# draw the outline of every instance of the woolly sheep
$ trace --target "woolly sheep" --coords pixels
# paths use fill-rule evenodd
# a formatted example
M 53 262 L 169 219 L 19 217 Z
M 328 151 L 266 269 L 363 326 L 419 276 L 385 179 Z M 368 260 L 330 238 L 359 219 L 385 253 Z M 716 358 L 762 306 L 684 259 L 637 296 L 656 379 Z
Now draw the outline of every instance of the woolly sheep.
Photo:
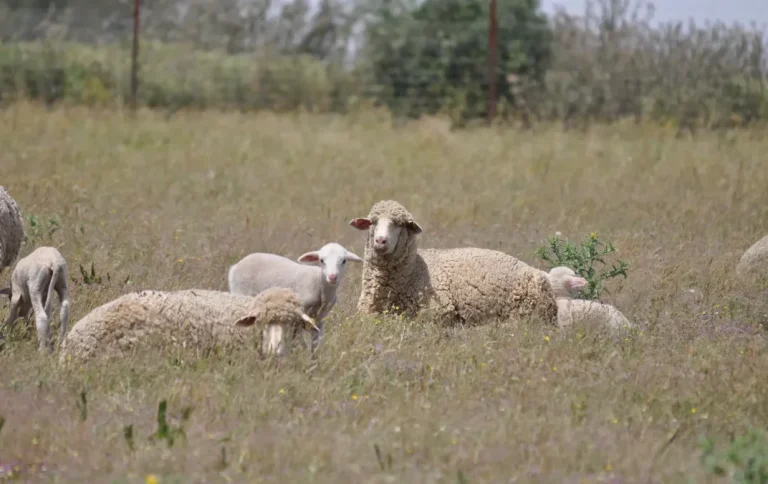
M 549 279 L 557 298 L 558 318 L 558 326 L 562 328 L 572 325 L 576 321 L 585 320 L 603 323 L 613 328 L 628 327 L 633 326 L 618 309 L 611 305 L 589 300 L 572 299 L 572 295 L 588 284 L 588 280 L 577 276 L 572 269 L 562 266 L 552 268 L 548 273 L 542 271 Z
M 228 274 L 228 288 L 231 293 L 253 296 L 270 287 L 285 287 L 296 291 L 302 303 L 303 311 L 315 320 L 318 330 L 312 334 L 311 350 L 315 351 L 323 336 L 324 330 L 323 320 L 335 305 L 337 288 L 341 285 L 347 261 L 362 262 L 361 258 L 337 243 L 328 243 L 318 250 L 305 253 L 298 258 L 297 262 L 279 255 L 267 253 L 252 253 L 230 267 Z
M 295 292 L 284 288 L 272 288 L 254 297 L 207 290 L 185 290 L 170 292 L 148 290 L 126 294 L 93 310 L 74 325 L 61 344 L 60 362 L 75 360 L 82 362 L 98 357 L 112 358 L 123 356 L 134 348 L 140 346 L 162 349 L 169 347 L 193 347 L 203 353 L 216 348 L 229 349 L 250 347 L 255 333 L 245 328 L 255 325 L 262 327 L 262 353 L 282 355 L 289 353 L 291 340 L 297 332 L 314 328 L 314 322 L 300 310 L 300 302 Z
M 397 201 L 388 200 L 375 203 L 367 217 L 353 219 L 348 224 L 359 230 L 368 230 L 365 248 L 362 278 L 362 288 L 357 309 L 364 313 L 377 313 L 388 310 L 413 314 L 422 309 L 428 309 L 447 322 L 477 323 L 492 318 L 536 318 L 555 326 L 557 319 L 557 307 L 554 294 L 547 278 L 539 271 L 511 256 L 498 251 L 479 248 L 417 249 L 417 237 L 423 230 L 411 214 Z
M 24 231 L 22 217 L 18 205 L 5 188 L 0 185 L 0 273 L 14 262 L 18 255 L 24 236 Z
M 744 252 L 736 267 L 736 274 L 742 278 L 755 280 L 764 279 L 768 280 L 768 235 L 755 243 Z
M 12 274 L 11 290 L 3 289 L 0 293 L 7 294 L 11 300 L 10 313 L 5 324 L 6 328 L 11 329 L 15 323 L 18 317 L 26 318 L 30 309 L 34 310 L 35 316 L 39 351 L 43 351 L 49 347 L 50 335 L 50 323 L 52 315 L 54 291 L 58 296 L 60 305 L 59 345 L 62 341 L 66 333 L 70 310 L 70 304 L 68 294 L 68 278 L 67 263 L 59 251 L 53 247 L 40 247 L 18 262 Z

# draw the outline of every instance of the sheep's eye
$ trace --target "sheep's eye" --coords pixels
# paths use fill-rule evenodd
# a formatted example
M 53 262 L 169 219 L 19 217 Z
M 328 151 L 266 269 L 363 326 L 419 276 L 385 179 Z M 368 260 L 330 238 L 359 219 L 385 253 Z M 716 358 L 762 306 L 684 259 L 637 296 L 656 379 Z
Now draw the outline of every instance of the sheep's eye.
M 342 265 L 345 265 L 346 263 L 346 259 L 342 261 Z
M 321 258 L 320 260 L 321 264 L 324 264 L 324 262 L 325 264 L 324 259 Z

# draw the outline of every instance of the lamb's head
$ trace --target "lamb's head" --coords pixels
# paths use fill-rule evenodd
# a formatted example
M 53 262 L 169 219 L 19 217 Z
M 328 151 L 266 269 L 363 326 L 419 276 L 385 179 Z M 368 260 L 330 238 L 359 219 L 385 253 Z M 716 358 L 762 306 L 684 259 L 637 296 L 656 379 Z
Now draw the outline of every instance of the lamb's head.
M 362 262 L 361 258 L 346 249 L 338 243 L 328 243 L 319 250 L 305 253 L 298 258 L 298 262 L 304 264 L 319 265 L 322 271 L 323 282 L 330 285 L 340 285 L 343 277 L 347 262 Z
M 294 335 L 299 333 L 302 329 L 309 332 L 318 330 L 313 320 L 302 311 L 301 303 L 297 294 L 292 290 L 285 288 L 274 287 L 261 292 L 253 298 L 247 315 L 236 322 L 238 327 L 248 327 L 256 324 L 262 327 L 262 352 L 267 355 L 273 355 L 282 356 L 289 353 L 291 341 Z
M 575 272 L 571 268 L 563 266 L 559 266 L 553 268 L 546 274 L 549 280 L 556 297 L 570 298 L 579 290 L 587 286 L 589 282 L 585 279 L 577 276 Z
M 409 237 L 421 234 L 422 228 L 415 220 L 412 214 L 396 201 L 388 200 L 378 202 L 373 205 L 367 218 L 357 218 L 350 221 L 351 226 L 359 230 L 369 230 L 369 238 L 368 242 L 377 256 L 386 256 L 392 254 L 400 243 L 406 241 Z

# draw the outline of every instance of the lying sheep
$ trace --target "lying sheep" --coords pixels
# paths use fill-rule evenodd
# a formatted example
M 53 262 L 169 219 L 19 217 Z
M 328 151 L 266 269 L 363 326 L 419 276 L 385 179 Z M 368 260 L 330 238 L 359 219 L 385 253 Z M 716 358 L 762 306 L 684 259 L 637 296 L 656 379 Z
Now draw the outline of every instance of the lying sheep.
M 54 291 L 58 296 L 60 305 L 59 345 L 62 341 L 66 333 L 70 310 L 70 306 L 68 294 L 68 278 L 67 263 L 59 251 L 52 247 L 40 247 L 18 262 L 12 274 L 12 284 L 10 290 L 4 289 L 0 293 L 7 294 L 11 300 L 10 313 L 5 324 L 6 328 L 11 329 L 19 316 L 23 318 L 27 317 L 30 309 L 34 309 L 39 352 L 49 347 L 50 335 L 50 323 L 52 315 Z
M 225 292 L 204 290 L 186 290 L 167 292 L 149 290 L 126 294 L 93 310 L 74 325 L 61 346 L 60 363 L 73 359 L 82 362 L 98 357 L 111 358 L 124 356 L 134 348 L 141 346 L 162 350 L 171 347 L 195 348 L 204 353 L 218 347 L 225 350 L 251 347 L 255 333 L 247 328 L 256 325 L 262 328 L 262 353 L 281 355 L 289 353 L 291 339 L 301 330 L 312 330 L 315 324 L 301 309 L 300 301 L 293 291 L 283 288 L 272 288 L 254 297 L 230 294 Z
M 328 243 L 319 250 L 306 253 L 299 257 L 297 262 L 282 256 L 266 253 L 254 253 L 245 257 L 231 267 L 228 273 L 228 288 L 232 294 L 255 295 L 270 287 L 286 287 L 297 292 L 302 303 L 303 311 L 316 320 L 318 331 L 312 334 L 312 351 L 316 350 L 323 336 L 324 330 L 323 320 L 335 305 L 337 289 L 341 284 L 345 270 L 346 262 L 363 262 L 360 258 L 337 243 Z
M 18 205 L 5 188 L 0 185 L 0 273 L 14 262 L 18 255 L 24 236 L 24 231 L 22 217 Z
M 588 281 L 582 277 L 578 277 L 572 269 L 562 266 L 552 268 L 548 273 L 542 271 L 549 279 L 557 298 L 558 316 L 558 326 L 562 328 L 572 325 L 575 321 L 586 320 L 605 324 L 612 328 L 631 327 L 632 325 L 622 313 L 614 306 L 590 300 L 572 299 L 572 295 L 588 285 Z
M 446 322 L 477 323 L 493 318 L 536 318 L 555 326 L 557 319 L 557 307 L 554 294 L 547 278 L 538 270 L 509 255 L 493 250 L 479 248 L 417 249 L 417 237 L 423 230 L 411 214 L 396 201 L 381 201 L 373 205 L 368 216 L 351 220 L 350 225 L 359 230 L 369 230 L 365 248 L 361 293 L 358 303 L 358 311 L 366 313 L 377 313 L 388 310 L 413 314 L 422 309 L 429 309 Z
M 743 279 L 752 280 L 759 280 L 768 281 L 768 235 L 755 243 L 744 252 L 736 267 L 736 274 Z

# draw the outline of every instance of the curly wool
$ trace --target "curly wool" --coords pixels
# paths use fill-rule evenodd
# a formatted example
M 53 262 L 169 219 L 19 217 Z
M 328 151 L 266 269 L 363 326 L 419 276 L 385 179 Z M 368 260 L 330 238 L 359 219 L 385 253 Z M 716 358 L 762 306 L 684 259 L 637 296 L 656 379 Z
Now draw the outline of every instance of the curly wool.
M 378 313 L 389 310 L 399 313 L 413 314 L 426 309 L 442 320 L 452 323 L 482 323 L 492 318 L 503 319 L 512 318 L 520 320 L 534 318 L 555 326 L 557 319 L 557 306 L 554 294 L 546 275 L 513 257 L 498 251 L 480 248 L 418 249 L 416 236 L 404 228 L 401 232 L 396 246 L 390 255 L 381 256 L 374 251 L 372 242 L 375 226 L 371 225 L 366 242 L 361 293 L 358 303 L 358 311 L 366 313 Z M 375 203 L 368 218 L 387 216 L 399 225 L 416 222 L 413 217 L 402 205 L 394 201 Z
M 18 256 L 22 242 L 24 238 L 24 231 L 23 222 L 20 210 L 16 202 L 4 187 L 0 186 L 0 273 L 5 268 L 11 265 Z
M 281 323 L 296 326 L 302 325 L 300 300 L 292 290 L 281 288 L 272 288 L 254 297 L 207 290 L 186 290 L 171 292 L 148 290 L 126 294 L 108 303 L 96 308 L 75 324 L 66 336 L 61 346 L 60 361 L 76 360 L 83 362 L 100 356 L 107 359 L 123 357 L 139 346 L 163 349 L 169 347 L 194 348 L 204 353 L 218 347 L 225 350 L 255 346 L 261 331 L 236 326 L 237 321 L 250 317 L 255 318 L 255 326 Z
M 741 277 L 753 279 L 768 278 L 768 235 L 759 240 L 746 250 L 740 259 L 736 267 L 736 274 Z

